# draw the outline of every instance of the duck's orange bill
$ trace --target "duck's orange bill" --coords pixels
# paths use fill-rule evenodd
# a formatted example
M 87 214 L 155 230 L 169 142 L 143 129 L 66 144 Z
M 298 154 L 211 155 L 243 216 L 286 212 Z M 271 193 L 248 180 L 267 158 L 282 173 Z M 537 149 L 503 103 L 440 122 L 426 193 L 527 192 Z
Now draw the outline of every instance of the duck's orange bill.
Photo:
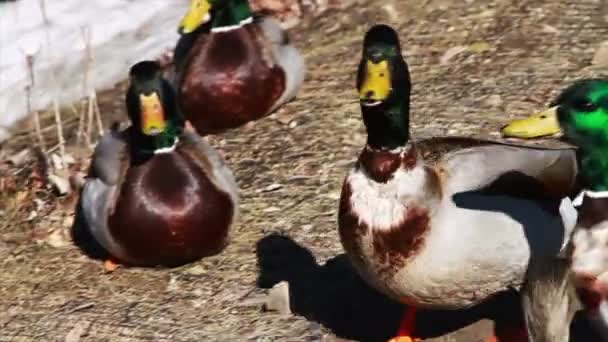
M 139 98 L 141 107 L 141 116 L 142 130 L 144 134 L 152 136 L 157 135 L 165 131 L 166 125 L 164 111 L 157 92 L 154 92 L 149 95 L 141 94 Z

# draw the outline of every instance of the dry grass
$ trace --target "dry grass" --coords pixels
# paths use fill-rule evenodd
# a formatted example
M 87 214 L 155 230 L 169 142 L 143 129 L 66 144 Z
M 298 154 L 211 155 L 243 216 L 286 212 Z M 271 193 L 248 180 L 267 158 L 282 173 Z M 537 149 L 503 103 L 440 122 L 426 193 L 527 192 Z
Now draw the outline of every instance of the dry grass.
M 235 228 L 232 242 L 223 254 L 177 269 L 120 269 L 114 274 L 104 274 L 100 264 L 70 243 L 64 246 L 55 231 L 68 231 L 75 197 L 56 197 L 35 173 L 39 163 L 32 159 L 18 168 L 5 162 L 0 169 L 3 183 L 11 185 L 1 189 L 0 256 L 0 341 L 64 340 L 68 334 L 86 341 L 296 341 L 381 340 L 393 332 L 401 308 L 364 286 L 348 267 L 336 234 L 336 206 L 342 179 L 366 140 L 355 102 L 354 77 L 362 35 L 372 22 L 389 21 L 399 28 L 414 83 L 411 130 L 416 138 L 449 134 L 498 138 L 498 129 L 509 120 L 540 108 L 570 79 L 602 73 L 588 68 L 594 48 L 608 32 L 604 16 L 594 1 L 566 4 L 559 0 L 509 1 L 505 0 L 456 2 L 443 0 L 411 1 L 357 1 L 342 12 L 332 11 L 302 23 L 293 33 L 293 41 L 303 49 L 310 70 L 300 97 L 270 118 L 211 139 L 214 145 L 224 150 L 240 184 L 242 199 L 241 217 Z M 458 331 L 469 323 L 462 314 L 433 313 L 423 319 L 424 331 L 434 334 L 442 330 L 458 330 L 433 341 L 481 341 L 488 330 L 488 322 Z M 265 291 L 259 287 L 270 286 L 280 280 L 290 280 L 293 307 L 298 316 L 284 316 L 259 310 Z M 77 163 L 70 167 L 71 173 L 85 168 L 90 150 L 75 145 L 81 111 L 68 109 L 61 112 L 67 153 L 75 156 Z M 104 126 L 125 116 L 122 103 L 124 88 L 122 84 L 97 96 Z M 49 149 L 58 144 L 53 112 L 41 115 L 41 132 Z M 445 51 L 457 45 L 468 46 L 479 41 L 488 44 L 486 51 L 462 52 L 445 65 L 438 63 Z M 3 149 L 9 157 L 31 143 L 29 133 L 15 136 Z M 269 236 L 273 232 L 283 232 L 287 237 Z M 495 305 L 501 313 L 509 306 Z M 38 216 L 25 221 L 33 210 Z

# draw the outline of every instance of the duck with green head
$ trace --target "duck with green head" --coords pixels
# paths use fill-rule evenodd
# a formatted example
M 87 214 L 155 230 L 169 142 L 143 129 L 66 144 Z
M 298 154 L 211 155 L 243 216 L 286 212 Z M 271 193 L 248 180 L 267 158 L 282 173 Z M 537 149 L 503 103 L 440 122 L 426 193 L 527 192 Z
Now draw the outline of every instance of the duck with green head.
M 200 134 L 216 133 L 241 126 L 248 122 L 262 118 L 294 98 L 301 87 L 305 74 L 304 60 L 296 48 L 290 44 L 287 34 L 275 20 L 267 17 L 254 16 L 247 0 L 193 0 L 191 8 L 182 21 L 179 29 L 182 37 L 176 48 L 176 71 L 179 103 L 186 117 Z
M 557 116 L 565 140 L 577 146 L 581 171 L 581 182 L 584 187 L 575 200 L 579 213 L 578 222 L 572 237 L 570 251 L 572 276 L 586 305 L 590 319 L 606 341 L 608 338 L 608 305 L 606 301 L 608 297 L 608 79 L 587 79 L 577 82 L 565 90 L 557 100 Z
M 567 242 L 576 220 L 576 212 L 567 196 L 577 190 L 577 163 L 574 149 L 541 149 L 466 138 L 436 138 L 413 141 L 409 132 L 411 83 L 407 64 L 402 55 L 397 33 L 390 26 L 378 25 L 371 28 L 365 36 L 357 80 L 363 122 L 367 131 L 367 143 L 343 184 L 338 217 L 340 238 L 344 248 L 361 277 L 382 292 L 409 306 L 396 340 L 409 341 L 417 338 L 414 330 L 416 308 L 457 309 L 471 307 L 501 292 L 521 286 L 531 257 L 558 255 Z M 517 337 L 509 336 L 510 332 L 497 330 L 497 338 L 502 341 L 527 341 L 524 333 Z
M 574 311 L 582 306 L 585 311 L 585 315 L 600 336 L 594 338 L 608 341 L 608 303 L 605 299 L 608 295 L 608 80 L 600 79 L 585 79 L 576 82 L 564 90 L 553 103 L 555 118 L 563 135 L 563 139 L 578 147 L 577 152 L 580 167 L 579 182 L 582 189 L 573 201 L 578 210 L 578 219 L 571 239 L 562 256 L 531 266 L 528 272 L 527 283 L 523 291 L 524 307 L 532 310 L 526 310 L 527 325 L 534 341 L 547 342 L 567 342 L 570 324 Z
M 234 223 L 238 209 L 238 190 L 232 174 L 216 151 L 196 134 L 183 131 L 184 121 L 178 109 L 173 88 L 161 75 L 160 65 L 156 62 L 144 61 L 132 66 L 130 73 L 130 85 L 125 99 L 131 126 L 123 131 L 111 131 L 103 137 L 94 152 L 90 171 L 81 196 L 81 205 L 85 219 L 93 236 L 109 253 L 113 260 L 130 265 L 141 266 L 165 265 L 172 266 L 183 264 L 220 252 L 227 244 L 230 227 Z

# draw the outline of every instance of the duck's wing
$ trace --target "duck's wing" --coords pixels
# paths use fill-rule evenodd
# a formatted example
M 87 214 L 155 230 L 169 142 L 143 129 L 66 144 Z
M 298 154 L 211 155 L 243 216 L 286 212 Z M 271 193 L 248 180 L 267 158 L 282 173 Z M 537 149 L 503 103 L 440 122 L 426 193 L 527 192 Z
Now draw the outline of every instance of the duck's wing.
M 296 96 L 303 83 L 306 72 L 305 62 L 303 57 L 297 49 L 290 42 L 287 32 L 280 27 L 279 22 L 270 17 L 256 17 L 256 24 L 260 27 L 271 47 L 276 62 L 285 71 L 285 90 L 281 96 L 277 101 L 271 110 L 272 111 L 291 100 Z
M 101 138 L 94 151 L 89 172 L 89 178 L 98 178 L 109 186 L 118 184 L 124 172 L 125 163 L 128 163 L 129 156 L 128 153 L 128 139 L 127 130 L 123 131 L 111 130 Z
M 98 242 L 113 255 L 119 258 L 123 257 L 122 248 L 116 244 L 110 236 L 107 224 L 109 215 L 113 210 L 124 176 L 129 164 L 128 142 L 126 132 L 110 131 L 102 137 L 95 149 L 87 178 L 80 197 L 80 206 L 89 230 Z
M 523 225 L 532 250 L 558 252 L 551 249 L 559 242 L 561 251 L 569 239 L 578 216 L 570 198 L 580 191 L 577 179 L 578 167 L 575 148 L 539 148 L 485 141 L 464 139 L 457 142 L 462 148 L 450 148 L 436 142 L 427 147 L 430 151 L 439 151 L 436 155 L 437 161 L 430 164 L 437 174 L 444 199 L 451 201 L 457 208 L 481 211 L 494 212 L 511 217 Z M 539 209 L 545 214 L 548 221 L 539 220 Z M 559 234 L 554 235 L 556 224 L 561 225 L 563 229 Z M 549 242 L 552 238 L 558 238 L 560 241 Z M 555 218 L 552 223 L 548 218 Z
M 238 187 L 232 172 L 219 153 L 203 138 L 197 134 L 186 131 L 181 136 L 180 149 L 189 155 L 203 170 L 213 184 L 219 189 L 227 193 L 235 204 L 235 208 L 238 208 L 239 197 L 238 194 Z
M 464 138 L 448 138 L 444 139 L 430 139 L 420 144 L 423 157 L 437 169 L 440 175 L 444 192 L 452 193 L 485 189 L 485 191 L 500 192 L 511 195 L 536 198 L 560 198 L 567 197 L 578 192 L 578 167 L 575 148 L 541 148 Z

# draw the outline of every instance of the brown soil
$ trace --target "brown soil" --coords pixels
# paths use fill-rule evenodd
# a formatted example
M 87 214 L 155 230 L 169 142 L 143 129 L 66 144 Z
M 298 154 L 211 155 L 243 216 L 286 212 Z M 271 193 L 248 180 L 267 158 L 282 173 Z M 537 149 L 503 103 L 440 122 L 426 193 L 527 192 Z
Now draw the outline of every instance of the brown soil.
M 594 50 L 607 35 L 606 9 L 598 1 L 522 0 L 415 1 L 388 0 L 356 1 L 340 10 L 331 10 L 317 17 L 305 19 L 292 33 L 293 40 L 302 49 L 308 64 L 308 79 L 297 99 L 269 118 L 211 139 L 215 146 L 223 150 L 237 177 L 242 196 L 241 216 L 235 228 L 231 245 L 220 255 L 176 269 L 121 268 L 111 274 L 103 273 L 100 262 L 70 242 L 61 243 L 71 225 L 75 196 L 59 198 L 45 188 L 34 163 L 16 167 L 3 163 L 0 169 L 0 214 L 0 341 L 139 341 L 383 341 L 395 331 L 402 308 L 365 286 L 352 270 L 342 252 L 336 229 L 336 207 L 342 180 L 365 141 L 353 84 L 363 33 L 374 22 L 388 22 L 398 27 L 413 78 L 412 131 L 416 139 L 438 135 L 465 135 L 499 139 L 499 128 L 510 119 L 524 116 L 545 106 L 554 94 L 575 78 L 601 75 L 607 71 L 590 68 Z M 485 340 L 493 323 L 479 318 L 507 316 L 517 308 L 517 298 L 504 297 L 487 306 L 464 312 L 425 312 L 420 320 L 421 333 L 432 341 L 472 342 Z M 290 281 L 292 314 L 284 316 L 260 310 L 267 288 L 282 280 Z M 105 123 L 124 118 L 123 85 L 99 94 Z M 3 146 L 7 156 L 29 143 L 22 134 Z M 455 45 L 469 48 L 442 65 L 439 59 Z M 90 153 L 70 143 L 69 150 L 78 157 Z M 73 121 L 64 127 L 69 137 L 74 137 L 75 125 Z M 558 144 L 549 140 L 528 143 Z M 26 220 L 35 211 L 37 217 Z M 579 341 L 593 341 L 587 336 Z

